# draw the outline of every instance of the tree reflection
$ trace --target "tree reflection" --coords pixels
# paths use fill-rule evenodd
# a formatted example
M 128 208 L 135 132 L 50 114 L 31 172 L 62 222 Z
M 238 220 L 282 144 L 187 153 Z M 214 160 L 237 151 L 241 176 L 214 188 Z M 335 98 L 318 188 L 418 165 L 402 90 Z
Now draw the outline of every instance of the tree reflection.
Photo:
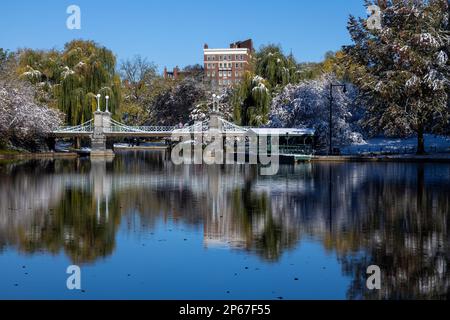
M 344 273 L 353 279 L 347 293 L 349 299 L 448 298 L 450 290 L 449 259 L 450 166 L 443 164 L 362 163 L 308 164 L 293 166 L 282 166 L 279 175 L 271 177 L 262 177 L 255 166 L 174 166 L 162 154 L 134 152 L 118 155 L 112 163 L 83 161 L 36 161 L 0 166 L 0 247 L 14 246 L 26 253 L 44 251 L 56 254 L 62 250 L 76 263 L 90 263 L 113 254 L 119 225 L 139 217 L 139 224 L 125 223 L 131 233 L 150 233 L 159 222 L 171 219 L 174 223 L 203 228 L 205 247 L 223 246 L 256 254 L 267 262 L 277 262 L 287 250 L 294 249 L 305 237 L 320 242 L 327 251 L 336 252 Z M 373 292 L 366 289 L 366 270 L 369 265 L 379 265 L 383 271 L 382 290 Z

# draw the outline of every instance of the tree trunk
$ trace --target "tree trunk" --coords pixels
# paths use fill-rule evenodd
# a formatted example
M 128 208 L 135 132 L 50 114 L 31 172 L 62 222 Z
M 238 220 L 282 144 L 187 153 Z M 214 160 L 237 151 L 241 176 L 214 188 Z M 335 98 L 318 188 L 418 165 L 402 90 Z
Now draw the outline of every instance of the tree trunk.
M 418 138 L 417 153 L 418 155 L 422 155 L 425 154 L 425 150 L 424 133 L 424 129 L 422 124 L 419 124 L 418 131 L 417 130 Z

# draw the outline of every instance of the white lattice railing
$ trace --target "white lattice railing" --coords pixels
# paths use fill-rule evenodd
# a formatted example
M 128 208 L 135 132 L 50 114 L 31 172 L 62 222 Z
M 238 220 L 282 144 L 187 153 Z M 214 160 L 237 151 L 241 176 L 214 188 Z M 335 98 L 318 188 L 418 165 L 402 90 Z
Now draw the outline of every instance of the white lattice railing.
M 245 133 L 249 130 L 248 128 L 244 128 L 236 125 L 221 118 L 220 120 L 222 123 L 222 127 L 225 132 L 230 132 Z
M 67 126 L 61 127 L 54 131 L 56 133 L 92 133 L 94 130 L 93 120 L 92 119 L 90 120 L 77 126 Z
M 110 133 L 171 133 L 171 132 L 180 134 L 187 133 L 195 133 L 208 132 L 210 127 L 209 121 L 207 120 L 196 123 L 190 126 L 181 128 L 172 126 L 127 126 L 111 118 L 109 127 L 104 128 L 105 132 Z M 54 133 L 64 134 L 65 133 L 94 133 L 94 122 L 92 119 L 78 126 L 69 126 L 61 127 L 54 131 Z M 246 133 L 249 129 L 238 126 L 223 119 L 220 119 L 224 133 Z
M 107 132 L 116 133 L 163 133 L 172 132 L 175 128 L 176 127 L 168 126 L 127 126 L 123 124 L 112 119 L 111 120 L 111 126 Z
M 203 132 L 208 131 L 209 126 L 209 122 L 205 120 L 206 121 L 201 122 L 197 122 L 190 126 L 181 128 L 174 128 L 173 132 L 177 134 L 190 133 L 199 133 Z

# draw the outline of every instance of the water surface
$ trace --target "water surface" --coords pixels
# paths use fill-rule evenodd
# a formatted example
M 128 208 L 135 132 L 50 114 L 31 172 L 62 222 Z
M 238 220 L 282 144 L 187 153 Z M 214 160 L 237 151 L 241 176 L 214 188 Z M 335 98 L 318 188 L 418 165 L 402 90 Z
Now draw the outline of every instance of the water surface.
M 125 299 L 447 299 L 450 291 L 449 252 L 450 164 L 365 163 L 316 163 L 282 166 L 277 176 L 261 177 L 256 166 L 174 166 L 163 152 L 125 152 L 117 154 L 115 160 L 91 162 L 87 159 L 27 161 L 0 165 L 0 298 Z M 69 291 L 66 286 L 66 268 L 74 263 L 82 269 L 82 291 Z M 379 292 L 366 290 L 366 268 L 377 264 L 382 270 L 382 288 Z

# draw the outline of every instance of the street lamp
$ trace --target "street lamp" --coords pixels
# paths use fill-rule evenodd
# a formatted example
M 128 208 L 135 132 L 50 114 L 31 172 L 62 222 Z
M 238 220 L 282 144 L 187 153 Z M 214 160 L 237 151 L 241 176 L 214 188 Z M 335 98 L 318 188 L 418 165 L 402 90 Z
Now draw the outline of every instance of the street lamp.
M 329 155 L 332 155 L 333 148 L 332 139 L 332 131 L 333 121 L 332 116 L 333 96 L 333 88 L 335 87 L 339 87 L 343 88 L 343 91 L 344 95 L 347 91 L 347 88 L 345 84 L 330 84 L 330 94 L 329 101 L 330 99 L 329 112 Z
M 102 111 L 100 109 L 100 101 L 101 95 L 99 94 L 97 94 L 96 98 L 97 96 L 97 112 L 98 112 Z
M 106 112 L 109 113 L 108 106 L 109 96 L 107 96 L 105 97 L 106 101 Z

